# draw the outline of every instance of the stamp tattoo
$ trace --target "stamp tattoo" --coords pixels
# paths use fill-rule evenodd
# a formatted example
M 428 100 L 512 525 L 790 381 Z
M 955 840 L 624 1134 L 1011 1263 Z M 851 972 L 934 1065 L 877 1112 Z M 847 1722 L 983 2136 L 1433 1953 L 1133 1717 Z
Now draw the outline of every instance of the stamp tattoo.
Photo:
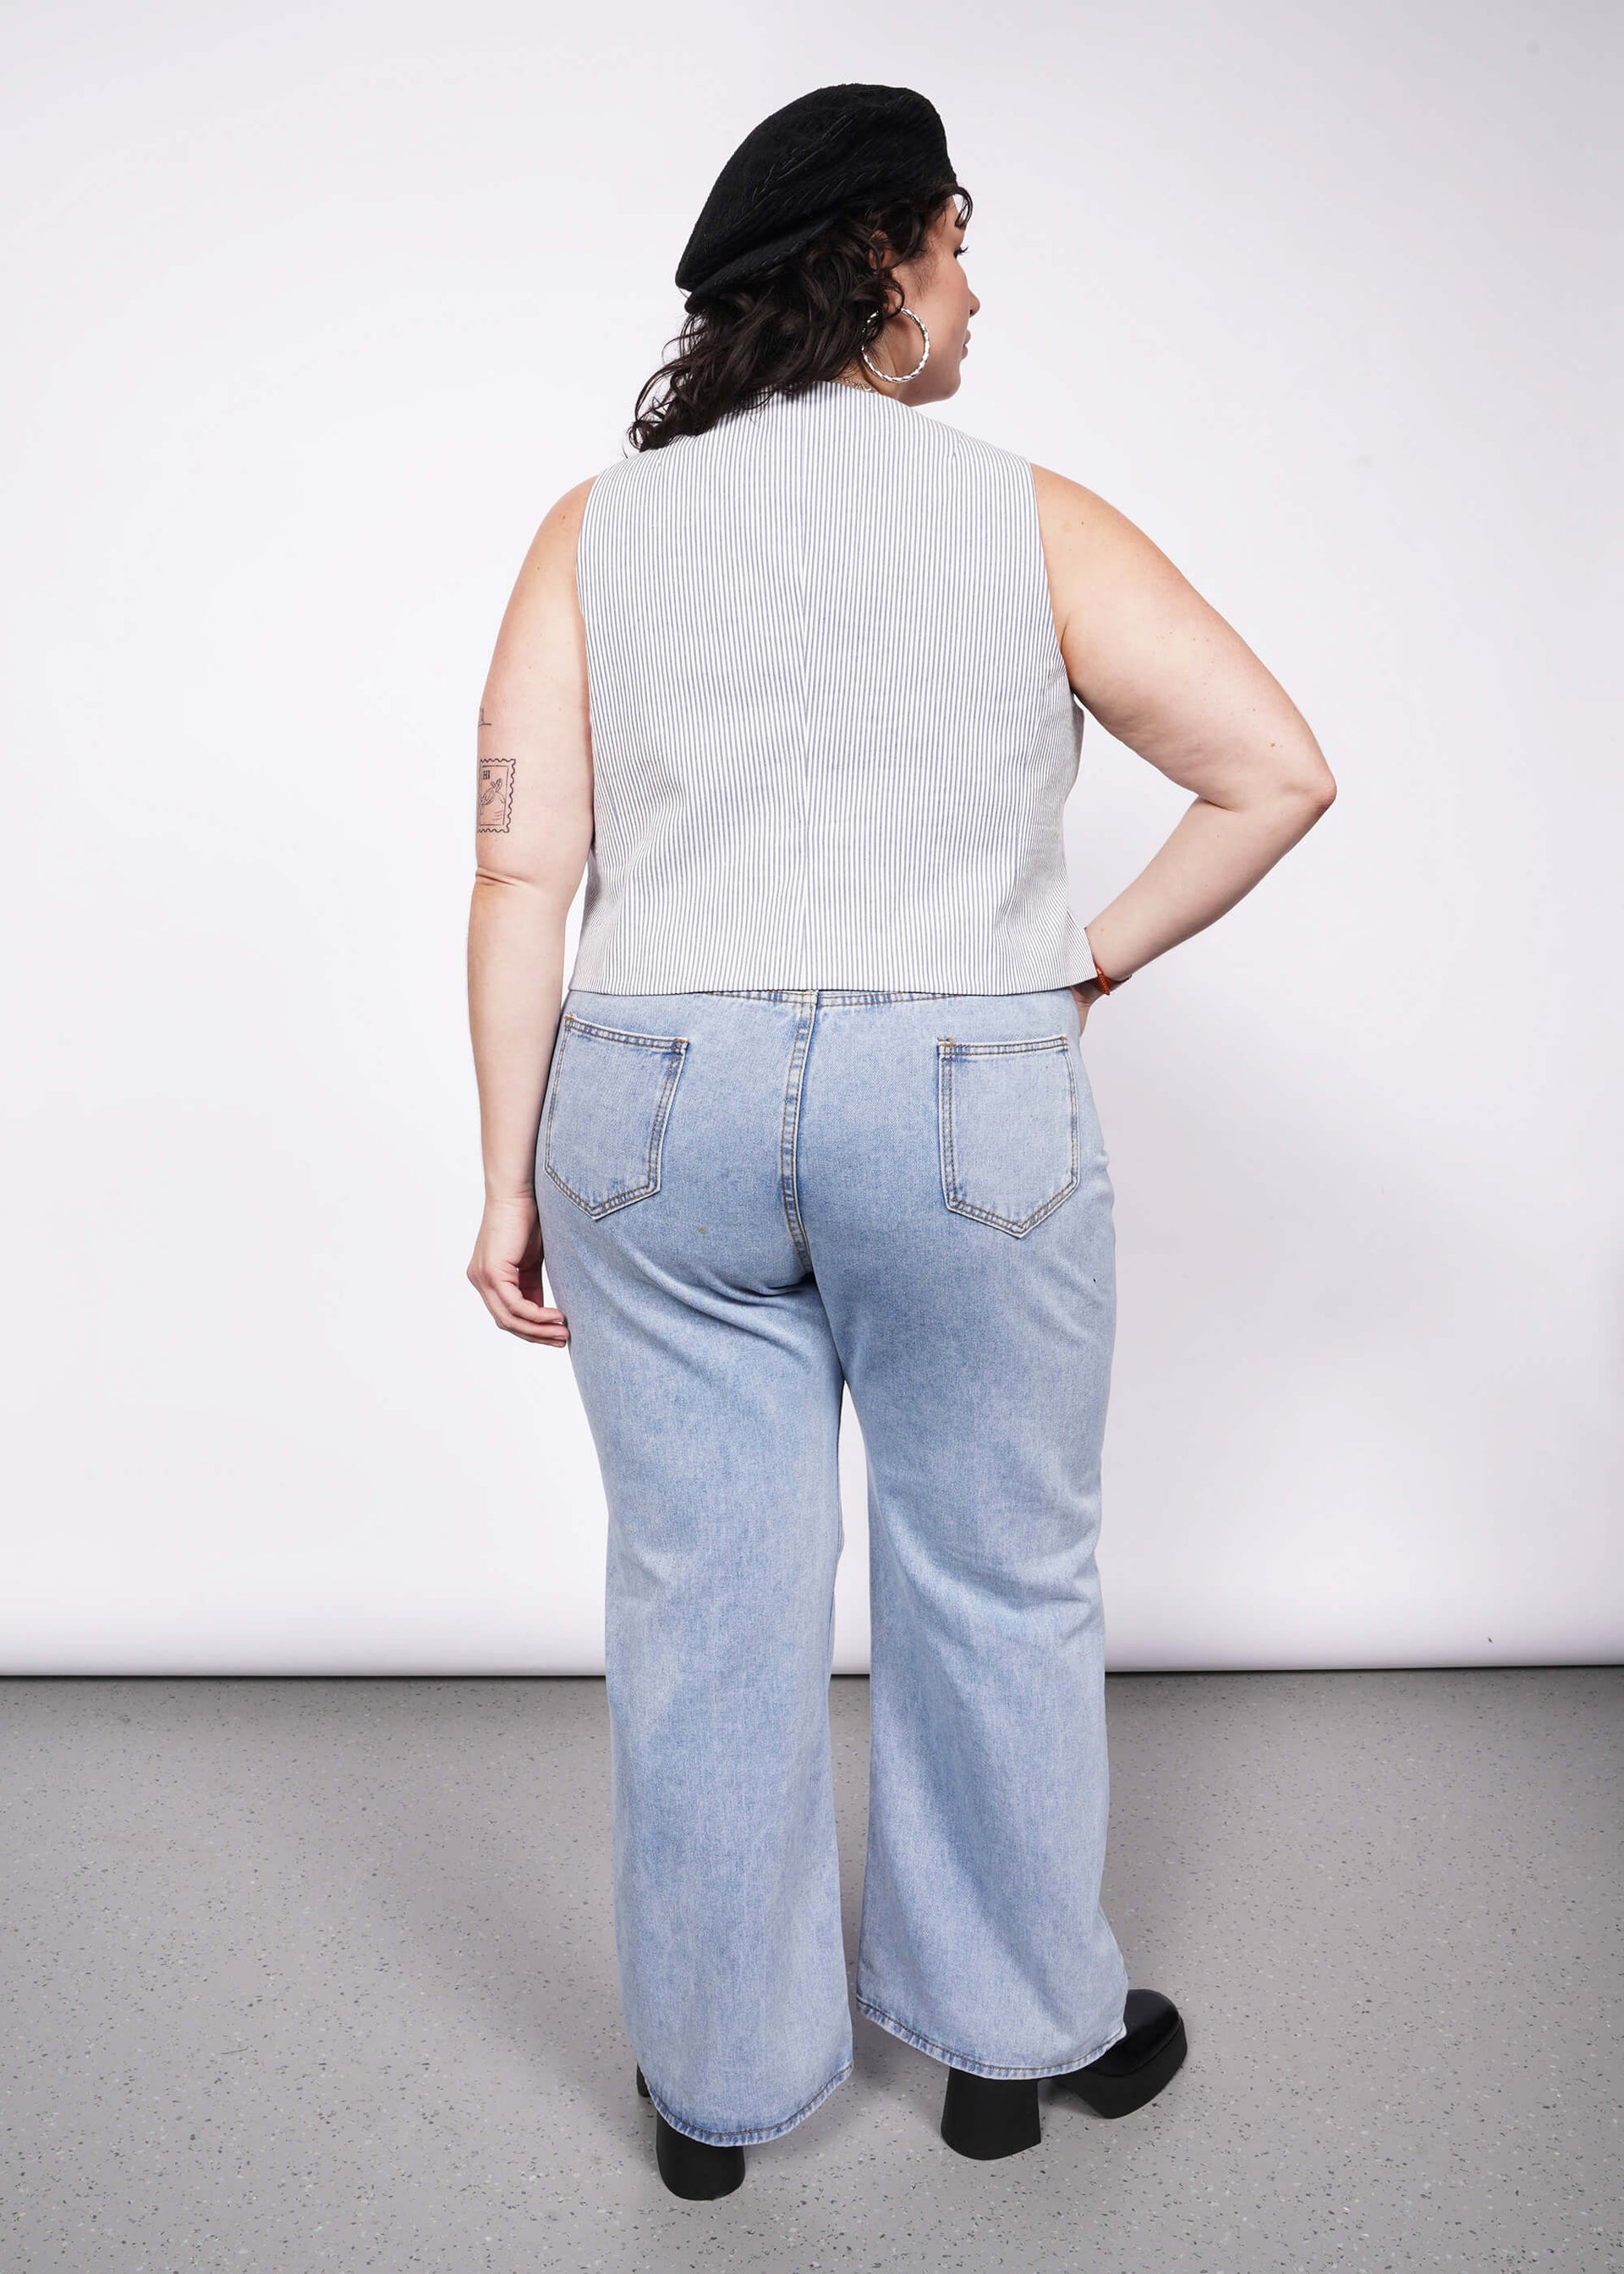
M 480 832 L 507 832 L 510 827 L 515 767 L 511 759 L 481 759 L 478 765 L 477 828 Z

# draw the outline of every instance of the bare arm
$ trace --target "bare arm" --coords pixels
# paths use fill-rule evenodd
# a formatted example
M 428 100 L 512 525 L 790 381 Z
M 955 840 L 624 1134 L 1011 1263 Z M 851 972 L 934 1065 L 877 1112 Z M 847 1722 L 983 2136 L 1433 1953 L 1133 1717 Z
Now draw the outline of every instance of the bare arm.
M 500 1325 L 525 1339 L 558 1345 L 568 1340 L 562 1315 L 542 1301 L 541 1247 L 533 1185 L 538 1127 L 563 993 L 566 920 L 585 865 L 594 823 L 584 634 L 575 588 L 575 545 L 590 481 L 569 492 L 545 516 L 522 568 L 499 633 L 479 712 L 477 863 L 469 929 L 468 970 L 470 1028 L 480 1104 L 485 1189 L 485 1214 L 468 1275 Z
M 1087 708 L 1112 734 L 1192 794 L 1194 801 L 1148 865 L 1086 929 L 1091 947 L 1108 978 L 1121 978 L 1215 921 L 1247 893 L 1333 802 L 1337 787 L 1305 719 L 1257 656 L 1146 536 L 1101 497 L 1064 477 L 1034 467 L 1039 516 L 1059 641 L 1071 683 Z

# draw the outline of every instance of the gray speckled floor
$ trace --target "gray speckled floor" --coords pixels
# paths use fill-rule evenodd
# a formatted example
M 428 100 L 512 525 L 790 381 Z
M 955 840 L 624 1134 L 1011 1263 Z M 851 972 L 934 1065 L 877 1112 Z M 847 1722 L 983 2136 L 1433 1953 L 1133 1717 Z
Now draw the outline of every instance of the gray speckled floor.
M 0 1683 L 4 1946 L 0 2260 L 7 2274 L 469 2270 L 1083 2269 L 1110 2274 L 1316 2274 L 1319 2269 L 1622 2268 L 1620 1871 L 1624 1671 L 1566 1669 L 1114 1677 L 1109 1690 L 1114 1801 L 1107 1904 L 1134 1976 L 1177 1996 L 1190 2021 L 1191 2060 L 1160 2100 L 1114 2125 L 1069 2102 L 1047 2108 L 1041 2149 L 990 2166 L 954 2158 L 935 2135 L 943 2071 L 860 2021 L 856 2076 L 787 2140 L 753 2154 L 745 2188 L 718 2205 L 683 2206 L 663 2193 L 618 2020 L 607 1886 L 605 1728 L 601 1683 L 541 1681 L 70 1681 Z M 868 1685 L 846 1681 L 833 1691 L 851 1943 L 855 1944 Z

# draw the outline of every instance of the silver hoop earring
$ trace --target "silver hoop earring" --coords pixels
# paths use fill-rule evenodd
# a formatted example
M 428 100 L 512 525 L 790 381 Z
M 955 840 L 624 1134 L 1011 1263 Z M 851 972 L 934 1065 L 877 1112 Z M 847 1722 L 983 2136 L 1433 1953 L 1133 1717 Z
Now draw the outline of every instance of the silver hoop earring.
M 880 370 L 868 358 L 866 348 L 859 348 L 861 359 L 876 377 L 892 384 L 901 384 L 917 376 L 925 367 L 930 353 L 930 342 L 927 328 L 914 311 L 904 305 L 898 312 L 908 316 L 915 324 L 921 335 L 922 352 L 918 364 L 908 373 L 896 374 Z

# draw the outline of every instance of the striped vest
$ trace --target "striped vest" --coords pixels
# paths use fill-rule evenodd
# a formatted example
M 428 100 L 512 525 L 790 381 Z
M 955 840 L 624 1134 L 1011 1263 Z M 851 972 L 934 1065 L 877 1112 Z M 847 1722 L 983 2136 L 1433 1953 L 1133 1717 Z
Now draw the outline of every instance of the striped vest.
M 1055 988 L 1092 975 L 1094 960 L 1069 905 L 1061 817 L 1077 773 L 1083 713 L 1071 694 L 1055 630 L 1029 462 L 890 398 L 829 380 L 796 398 L 771 395 L 703 433 L 618 462 L 593 481 L 579 533 L 575 576 L 585 626 L 596 812 L 572 986 L 611 992 L 822 987 L 997 994 Z

